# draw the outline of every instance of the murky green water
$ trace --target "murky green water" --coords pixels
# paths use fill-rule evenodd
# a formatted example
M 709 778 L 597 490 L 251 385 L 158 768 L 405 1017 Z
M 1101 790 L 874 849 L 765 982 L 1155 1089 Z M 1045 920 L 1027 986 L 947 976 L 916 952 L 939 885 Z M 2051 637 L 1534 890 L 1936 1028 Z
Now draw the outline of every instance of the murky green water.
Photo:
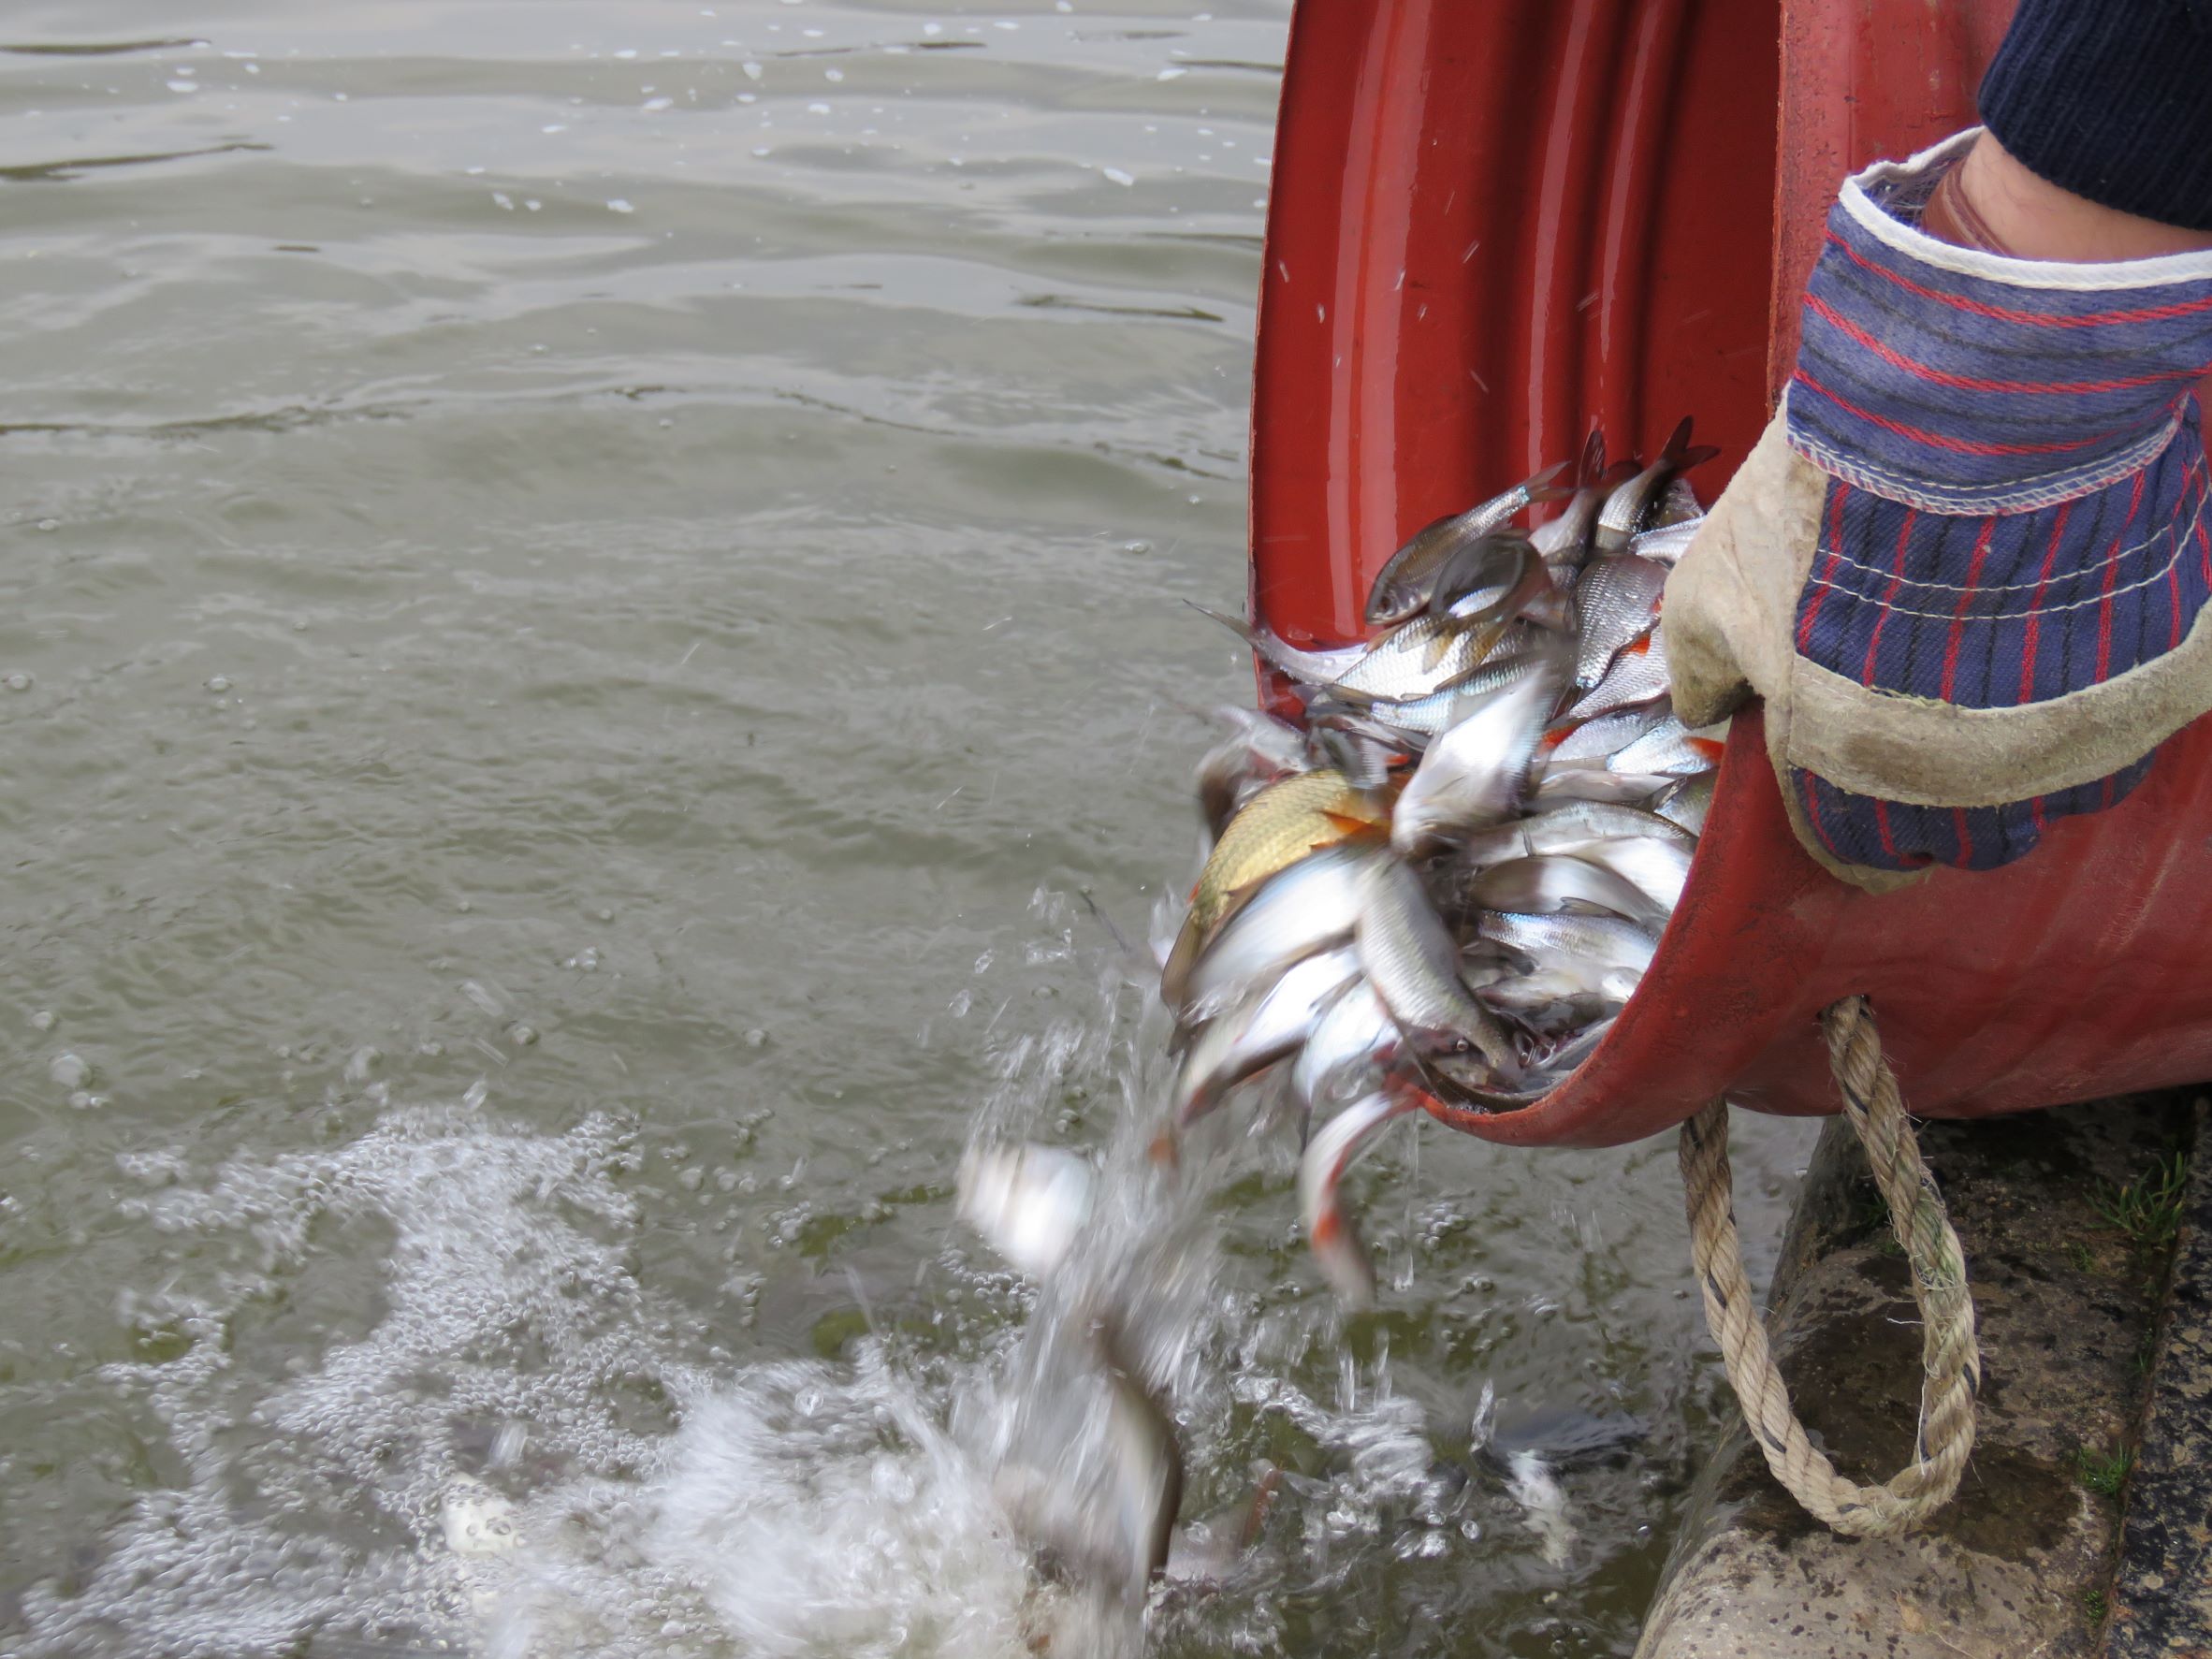
M 0 28 L 0 1651 L 43 1654 L 1019 1652 L 1027 1564 L 1001 1535 L 953 1419 L 1003 1363 L 1026 1296 L 951 1219 L 951 1169 L 980 1109 L 1047 1138 L 1099 1143 L 1122 1122 L 1133 997 L 1100 1002 L 1103 938 L 1069 895 L 1084 887 L 1132 925 L 1188 874 L 1193 706 L 1250 692 L 1240 653 L 1179 602 L 1238 603 L 1252 300 L 1286 7 L 1254 1 L 945 12 L 907 5 L 14 0 Z M 1259 1141 L 1214 1215 L 1220 1300 L 1186 1380 L 1199 1507 L 1235 1499 L 1260 1456 L 1302 1472 L 1253 1582 L 1163 1611 L 1154 1639 L 1179 1652 L 1624 1654 L 1719 1396 L 1688 1283 L 1670 1146 L 1549 1157 L 1493 1151 L 1430 1130 L 1394 1142 L 1359 1178 L 1389 1306 L 1344 1335 L 1293 1239 L 1288 1151 Z M 1563 1563 L 1481 1482 L 1439 1523 L 1390 1473 L 1460 1452 L 1486 1381 L 1504 1404 L 1637 1414 L 1652 1430 L 1634 1461 L 1567 1477 L 1576 1542 Z M 1746 1232 L 1769 1235 L 1805 1134 L 1783 1125 L 1743 1136 Z M 496 1556 L 449 1547 L 458 1479 L 503 1492 L 523 1542 Z

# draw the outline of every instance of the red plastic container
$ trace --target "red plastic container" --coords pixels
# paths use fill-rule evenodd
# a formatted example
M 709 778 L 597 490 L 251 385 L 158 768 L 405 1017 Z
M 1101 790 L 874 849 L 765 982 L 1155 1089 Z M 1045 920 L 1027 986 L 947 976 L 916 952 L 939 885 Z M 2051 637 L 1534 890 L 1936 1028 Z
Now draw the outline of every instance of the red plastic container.
M 1903 155 L 1972 121 L 1973 91 L 2013 7 L 1998 0 L 1300 0 L 1293 18 L 1274 166 L 1256 375 L 1252 480 L 1252 614 L 1293 643 L 1350 643 L 1372 575 L 1413 529 L 1574 451 L 1594 420 L 1619 449 L 1652 445 L 1686 412 L 1724 454 L 1695 479 L 1709 499 L 1755 439 L 1794 354 L 1797 301 L 1841 176 L 1879 155 Z M 1637 1140 L 1684 1120 L 1718 1093 L 1763 1112 L 1815 1115 L 1838 1109 L 1814 1015 L 1839 996 L 1872 996 L 1887 1054 L 1917 1114 L 1988 1114 L 2212 1077 L 2212 723 L 2200 722 L 2167 746 L 2146 784 L 2112 812 L 2056 823 L 2035 855 L 1993 873 L 1946 871 L 1881 898 L 1839 884 L 1803 855 L 1789 833 L 1754 713 L 1738 719 L 1701 852 L 1651 972 L 1597 1054 L 1538 1107 L 1457 1120 L 1472 1133 L 1506 1143 L 1601 1145 Z

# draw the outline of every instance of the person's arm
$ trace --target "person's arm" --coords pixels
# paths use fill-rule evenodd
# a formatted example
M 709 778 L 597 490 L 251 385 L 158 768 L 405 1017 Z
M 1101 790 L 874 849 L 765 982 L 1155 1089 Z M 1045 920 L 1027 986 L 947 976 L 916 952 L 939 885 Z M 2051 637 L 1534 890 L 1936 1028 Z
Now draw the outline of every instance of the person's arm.
M 2159 245 L 2140 229 L 2143 224 L 2212 234 L 2212 0 L 2022 0 L 1979 92 L 1980 112 L 1993 140 L 1966 180 L 1971 192 L 1986 195 L 1985 211 L 1999 233 L 2016 232 L 2031 244 L 2016 249 L 2016 257 L 2101 261 L 2203 248 L 2205 240 Z M 2104 236 L 2139 240 L 2132 253 L 2099 251 Z M 2068 198 L 2117 213 L 2117 220 L 2080 211 Z

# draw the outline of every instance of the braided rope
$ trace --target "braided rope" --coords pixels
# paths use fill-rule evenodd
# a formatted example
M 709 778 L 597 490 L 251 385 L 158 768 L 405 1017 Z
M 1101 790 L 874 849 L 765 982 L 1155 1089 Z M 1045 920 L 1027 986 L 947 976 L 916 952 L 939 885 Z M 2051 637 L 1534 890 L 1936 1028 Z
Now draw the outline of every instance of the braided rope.
M 1850 997 L 1826 1009 L 1821 1018 L 1844 1110 L 1864 1148 L 1908 1262 L 1923 1325 L 1924 1382 L 1914 1461 L 1885 1483 L 1865 1487 L 1844 1477 L 1811 1442 L 1791 1406 L 1743 1267 L 1733 1213 L 1725 1101 L 1716 1099 L 1682 1126 L 1679 1149 L 1692 1232 L 1692 1250 L 1709 1320 L 1745 1417 L 1775 1477 L 1809 1513 L 1840 1534 L 1870 1537 L 1892 1535 L 1926 1521 L 1954 1496 L 1972 1448 L 1980 1368 L 1973 1311 L 1961 1247 L 1919 1152 L 1865 997 Z

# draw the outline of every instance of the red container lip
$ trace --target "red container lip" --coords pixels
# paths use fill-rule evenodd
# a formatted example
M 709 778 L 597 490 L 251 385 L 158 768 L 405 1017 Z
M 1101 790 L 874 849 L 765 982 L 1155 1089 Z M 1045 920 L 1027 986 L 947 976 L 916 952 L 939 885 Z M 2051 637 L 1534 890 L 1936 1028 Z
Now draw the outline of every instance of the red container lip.
M 2008 0 L 1299 0 L 1286 68 L 1260 306 L 1253 427 L 1251 615 L 1294 643 L 1358 641 L 1367 583 L 1411 530 L 1576 452 L 1593 421 L 1620 450 L 1651 445 L 1686 412 L 1724 456 L 1695 481 L 1709 499 L 1756 437 L 1793 351 L 1797 299 L 1840 179 L 1880 154 L 1904 155 L 1972 121 L 1972 91 L 2012 10 Z M 1497 1142 L 1598 1145 L 1630 1142 L 1679 1123 L 1719 1094 L 1763 1112 L 1824 1114 L 1837 1106 L 1814 1016 L 1837 997 L 1872 996 L 1886 1050 L 1914 1112 L 1966 1117 L 2212 1077 L 2212 720 L 2173 738 L 2136 793 L 2110 811 L 2054 823 L 2035 854 L 1994 873 L 1939 870 L 1910 889 L 1879 897 L 1844 886 L 1815 866 L 1791 837 L 1755 712 L 1737 719 L 1700 852 L 1649 974 L 1604 1043 L 1569 1080 L 1536 1106 L 1454 1122 Z

